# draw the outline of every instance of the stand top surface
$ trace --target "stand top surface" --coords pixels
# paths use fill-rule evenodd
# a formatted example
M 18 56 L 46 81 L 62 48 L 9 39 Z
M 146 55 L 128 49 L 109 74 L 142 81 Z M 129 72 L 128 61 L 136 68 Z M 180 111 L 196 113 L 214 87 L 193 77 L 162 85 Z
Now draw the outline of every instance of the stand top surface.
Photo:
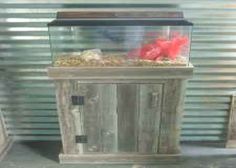
M 184 79 L 191 78 L 193 74 L 193 67 L 194 66 L 190 65 L 186 67 L 180 66 L 182 67 L 172 67 L 174 66 L 168 67 L 49 67 L 48 70 L 48 75 L 51 79 L 58 80 L 68 80 L 72 79 L 81 80 L 111 80 L 115 79 L 119 80 L 128 80 L 135 79 L 133 80 L 159 79 Z

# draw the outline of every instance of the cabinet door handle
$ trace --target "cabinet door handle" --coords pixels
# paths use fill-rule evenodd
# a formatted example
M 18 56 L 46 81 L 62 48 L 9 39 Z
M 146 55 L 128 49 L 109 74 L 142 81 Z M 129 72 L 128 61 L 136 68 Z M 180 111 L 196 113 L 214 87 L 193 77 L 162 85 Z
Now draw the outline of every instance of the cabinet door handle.
M 157 92 L 152 92 L 151 95 L 151 102 L 150 100 L 151 103 L 150 104 L 151 108 L 154 108 L 158 106 L 159 102 L 159 93 Z

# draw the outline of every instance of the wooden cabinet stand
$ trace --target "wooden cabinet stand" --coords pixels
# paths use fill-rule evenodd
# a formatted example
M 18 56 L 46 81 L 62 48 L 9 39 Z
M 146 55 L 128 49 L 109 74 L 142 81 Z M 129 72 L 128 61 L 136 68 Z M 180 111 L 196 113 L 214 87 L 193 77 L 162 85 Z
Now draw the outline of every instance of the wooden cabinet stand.
M 61 132 L 63 148 L 62 152 L 59 156 L 61 163 L 110 163 L 114 164 L 137 163 L 154 163 L 160 161 L 167 161 L 175 159 L 179 155 L 180 149 L 179 145 L 181 124 L 186 80 L 192 76 L 193 70 L 192 66 L 186 67 L 132 67 L 86 68 L 58 67 L 50 67 L 48 70 L 49 77 L 53 79 L 56 86 L 57 106 Z

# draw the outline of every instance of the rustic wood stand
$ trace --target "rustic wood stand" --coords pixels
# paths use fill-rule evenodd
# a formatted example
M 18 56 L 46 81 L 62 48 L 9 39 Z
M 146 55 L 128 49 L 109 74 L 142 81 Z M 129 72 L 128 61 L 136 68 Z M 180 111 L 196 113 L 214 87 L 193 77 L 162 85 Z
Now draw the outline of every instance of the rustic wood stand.
M 2 160 L 7 153 L 10 148 L 12 144 L 12 142 L 8 136 L 6 132 L 5 127 L 1 113 L 0 114 L 0 161 Z
M 236 148 L 236 93 L 234 93 L 231 97 L 231 99 L 229 115 L 227 137 L 225 147 L 228 148 Z
M 180 147 L 179 143 L 180 135 L 180 128 L 183 106 L 186 80 L 192 76 L 193 68 L 191 65 L 186 67 L 113 67 L 98 68 L 92 67 L 84 68 L 62 67 L 48 67 L 48 76 L 54 80 L 56 87 L 57 105 L 63 146 L 63 150 L 59 157 L 61 163 L 87 163 L 91 164 L 96 163 L 122 164 L 129 163 L 155 163 L 160 161 L 175 160 L 180 152 Z

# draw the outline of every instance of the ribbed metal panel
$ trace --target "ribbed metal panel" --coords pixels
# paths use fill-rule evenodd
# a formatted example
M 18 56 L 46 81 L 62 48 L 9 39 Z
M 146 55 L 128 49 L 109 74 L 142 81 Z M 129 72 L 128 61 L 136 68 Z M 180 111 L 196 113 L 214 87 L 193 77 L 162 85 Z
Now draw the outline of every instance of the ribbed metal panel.
M 146 8 L 155 8 L 166 11 L 182 10 L 187 18 L 195 24 L 193 32 L 191 60 L 195 67 L 195 71 L 193 79 L 188 83 L 185 111 L 182 128 L 182 140 L 189 141 L 197 141 L 210 140 L 215 141 L 224 140 L 227 122 L 230 96 L 236 89 L 236 6 L 234 0 L 229 1 L 215 0 L 216 1 L 206 0 L 193 1 L 189 0 L 168 0 L 164 1 L 158 0 L 148 0 L 144 2 L 146 3 L 133 0 L 120 1 L 116 0 L 93 1 L 87 2 L 83 1 L 67 0 L 54 1 L 46 0 L 35 1 L 31 0 L 8 0 L 0 3 L 0 67 L 4 70 L 1 74 L 0 97 L 0 103 L 6 119 L 9 134 L 19 140 L 56 140 L 60 139 L 58 121 L 56 111 L 54 88 L 52 82 L 48 80 L 46 73 L 46 68 L 51 62 L 48 37 L 46 24 L 55 17 L 56 11 L 81 9 L 86 10 L 93 8 L 98 8 L 101 10 L 105 10 L 109 8 L 119 8 L 123 7 L 132 10 L 136 8 L 143 8 L 143 10 L 149 10 Z

